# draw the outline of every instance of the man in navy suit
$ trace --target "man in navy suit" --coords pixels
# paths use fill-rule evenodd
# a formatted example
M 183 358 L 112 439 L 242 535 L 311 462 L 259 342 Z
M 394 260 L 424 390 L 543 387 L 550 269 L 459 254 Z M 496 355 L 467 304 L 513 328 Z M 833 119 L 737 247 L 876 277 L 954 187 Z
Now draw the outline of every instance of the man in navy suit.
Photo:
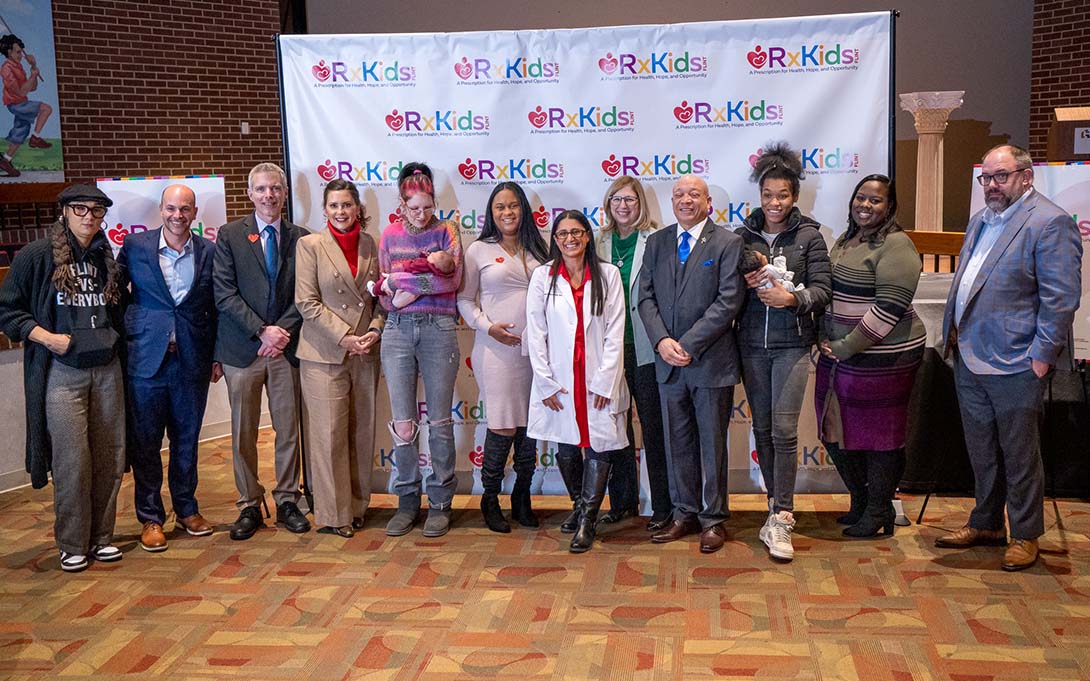
M 976 504 L 964 528 L 935 540 L 938 547 L 951 548 L 1008 544 L 1003 511 L 1009 520 L 1011 541 L 1002 561 L 1003 570 L 1014 571 L 1031 567 L 1038 559 L 1038 538 L 1044 534 L 1044 471 L 1039 446 L 1039 422 L 1043 414 L 1043 393 L 1051 370 L 1070 356 L 1073 317 L 1081 296 L 1081 240 L 1073 216 L 1033 189 L 1034 173 L 1030 153 L 1013 145 L 999 145 L 984 155 L 979 181 L 983 189 L 986 207 L 970 219 L 948 300 L 943 324 L 946 354 L 956 355 L 955 380 L 967 447 L 975 478 Z
M 160 452 L 165 429 L 169 439 L 169 489 L 178 527 L 197 537 L 212 534 L 212 526 L 200 515 L 196 499 L 198 442 L 210 381 L 217 381 L 223 373 L 212 357 L 216 333 L 216 315 L 212 283 L 214 244 L 190 231 L 197 212 L 195 193 L 183 184 L 167 186 L 161 197 L 160 212 L 163 223 L 159 229 L 128 235 L 117 259 L 131 283 L 131 300 L 124 317 L 127 340 L 127 424 L 128 456 L 134 479 L 136 515 L 143 526 L 140 543 L 146 551 L 157 552 L 167 548 L 163 527 L 166 518 L 161 492 L 163 469 Z

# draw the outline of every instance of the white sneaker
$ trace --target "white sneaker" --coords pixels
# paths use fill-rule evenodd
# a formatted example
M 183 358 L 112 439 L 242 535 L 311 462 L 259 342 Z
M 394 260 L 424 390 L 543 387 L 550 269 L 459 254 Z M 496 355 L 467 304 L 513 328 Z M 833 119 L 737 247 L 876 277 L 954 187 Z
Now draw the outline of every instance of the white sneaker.
M 60 564 L 63 571 L 70 572 L 78 572 L 87 568 L 89 564 L 87 556 L 82 554 L 73 554 L 62 551 L 60 553 Z
M 794 551 L 791 536 L 795 523 L 792 512 L 786 511 L 781 511 L 778 513 L 770 515 L 768 524 L 761 531 L 760 538 L 768 548 L 771 555 L 775 558 L 788 561 L 793 559 Z
M 95 560 L 101 562 L 113 562 L 123 559 L 123 553 L 115 546 L 107 544 L 94 547 L 91 553 Z

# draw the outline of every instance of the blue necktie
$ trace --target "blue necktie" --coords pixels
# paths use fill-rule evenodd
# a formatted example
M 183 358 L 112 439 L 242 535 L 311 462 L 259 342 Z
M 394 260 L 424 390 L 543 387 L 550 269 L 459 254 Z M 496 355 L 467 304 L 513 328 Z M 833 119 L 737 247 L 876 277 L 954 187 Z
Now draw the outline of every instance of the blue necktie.
M 691 252 L 691 248 L 690 244 L 691 234 L 684 230 L 681 235 L 681 241 L 678 248 L 678 256 L 680 265 L 684 265 Z
M 275 321 L 277 308 L 276 299 L 276 291 L 278 252 L 275 229 L 269 224 L 263 231 L 265 263 L 269 286 L 269 295 L 265 322 Z

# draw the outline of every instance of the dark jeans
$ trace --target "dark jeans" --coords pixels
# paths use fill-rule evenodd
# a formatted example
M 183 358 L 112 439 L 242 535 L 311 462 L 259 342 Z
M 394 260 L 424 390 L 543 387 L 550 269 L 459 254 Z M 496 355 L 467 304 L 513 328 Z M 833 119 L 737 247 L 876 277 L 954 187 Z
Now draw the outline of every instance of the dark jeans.
M 173 509 L 179 519 L 198 513 L 195 491 L 198 483 L 197 458 L 199 435 L 207 401 L 210 371 L 199 376 L 187 375 L 182 369 L 177 352 L 167 354 L 155 375 L 150 378 L 128 377 L 127 386 L 129 461 L 133 472 L 135 509 L 138 520 L 142 523 L 151 521 L 161 524 L 165 523 L 165 509 L 161 494 L 163 475 L 161 452 L 164 430 L 169 440 L 168 482 Z
M 654 516 L 666 516 L 672 511 L 667 470 L 661 407 L 654 363 L 641 366 L 636 365 L 635 345 L 626 344 L 624 348 L 624 366 L 626 382 L 638 410 Z M 612 464 L 608 488 L 611 509 L 625 510 L 638 508 L 638 468 L 635 457 L 635 443 L 631 408 L 628 412 L 628 432 L 629 446 L 617 452 Z
M 742 345 L 741 350 L 743 381 L 752 416 L 752 427 L 758 460 L 769 498 L 774 500 L 774 511 L 793 511 L 793 498 L 798 466 L 798 421 L 808 376 L 809 360 L 809 348 L 793 347 L 770 349 Z

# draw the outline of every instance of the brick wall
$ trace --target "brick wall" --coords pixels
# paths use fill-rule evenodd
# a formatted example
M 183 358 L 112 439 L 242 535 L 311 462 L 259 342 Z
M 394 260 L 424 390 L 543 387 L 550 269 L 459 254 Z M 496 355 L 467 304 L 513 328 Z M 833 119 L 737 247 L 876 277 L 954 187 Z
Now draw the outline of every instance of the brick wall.
M 157 2 L 117 0 L 52 0 L 66 181 L 91 181 L 99 177 L 159 175 L 224 174 L 229 218 L 240 216 L 252 208 L 245 196 L 246 174 L 255 163 L 270 160 L 281 164 L 282 148 L 274 34 L 280 30 L 279 0 L 250 0 L 240 4 L 193 0 L 164 0 Z M 22 225 L 5 221 L 0 242 L 34 235 Z M 240 122 L 250 123 L 250 135 L 241 135 Z
M 1090 106 L 1090 0 L 1036 0 L 1034 10 L 1031 81 L 1030 126 L 1029 137 L 1031 153 L 1035 159 L 1045 160 L 1048 131 L 1052 121 L 1054 108 L 1060 106 Z

